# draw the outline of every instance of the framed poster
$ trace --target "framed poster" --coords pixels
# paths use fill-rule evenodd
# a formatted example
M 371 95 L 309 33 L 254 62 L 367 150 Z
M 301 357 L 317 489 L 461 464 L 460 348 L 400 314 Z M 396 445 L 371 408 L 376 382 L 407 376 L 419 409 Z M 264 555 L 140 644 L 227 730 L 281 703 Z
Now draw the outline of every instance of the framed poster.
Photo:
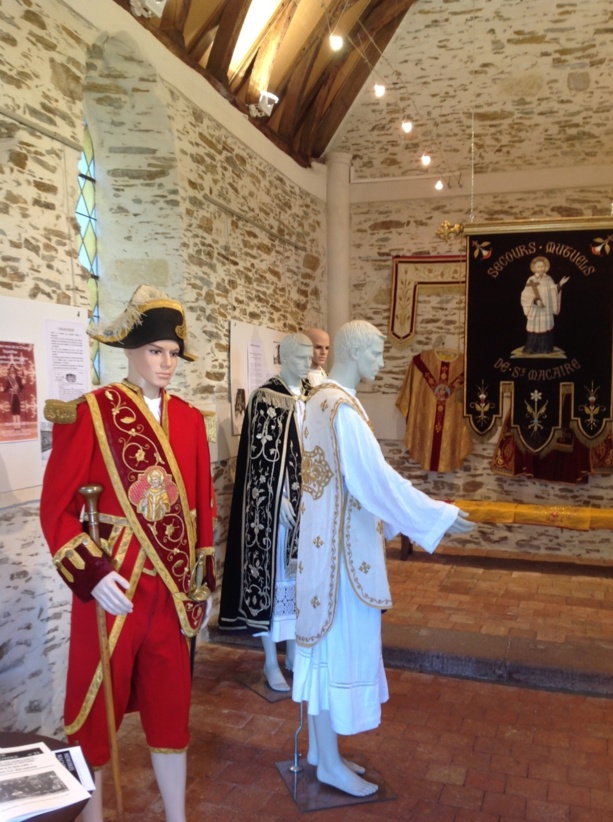
M 613 218 L 585 218 L 547 222 L 529 221 L 464 226 L 467 243 L 467 302 L 465 333 L 465 381 L 464 412 L 475 434 L 488 435 L 500 417 L 503 391 L 511 394 L 510 426 L 520 447 L 533 454 L 543 454 L 562 425 L 562 397 L 570 396 L 570 426 L 578 438 L 588 447 L 602 440 L 613 417 L 612 347 L 613 281 Z
M 0 296 L 0 316 L 2 320 L 2 337 L 0 341 L 0 508 L 39 499 L 41 482 L 51 445 L 51 424 L 44 419 L 43 410 L 47 398 L 70 399 L 91 388 L 89 342 L 86 332 L 88 317 L 87 309 L 34 300 Z

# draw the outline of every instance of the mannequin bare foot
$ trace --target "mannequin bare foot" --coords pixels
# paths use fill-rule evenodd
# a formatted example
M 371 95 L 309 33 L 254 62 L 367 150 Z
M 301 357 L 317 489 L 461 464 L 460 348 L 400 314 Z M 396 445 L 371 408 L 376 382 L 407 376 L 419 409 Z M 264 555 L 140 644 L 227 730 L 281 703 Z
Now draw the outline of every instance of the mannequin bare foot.
M 271 666 L 265 665 L 263 671 L 265 677 L 271 689 L 280 692 L 289 692 L 290 688 L 278 666 Z
M 332 786 L 344 792 L 354 796 L 367 796 L 375 793 L 379 786 L 362 778 L 341 761 L 333 767 L 331 769 L 320 764 L 317 768 L 317 777 L 319 781 Z
M 356 774 L 360 775 L 364 774 L 366 769 L 362 766 L 354 762 L 343 757 L 341 757 L 342 763 Z M 311 751 L 310 747 L 307 754 L 307 762 L 314 766 L 318 766 L 318 756 Z
M 309 743 L 307 755 L 307 762 L 313 766 L 319 766 L 319 756 L 317 742 L 317 735 L 314 722 L 312 715 L 308 715 L 308 723 Z M 361 775 L 365 773 L 365 768 L 357 763 L 353 762 L 339 755 L 342 763 L 356 774 Z M 336 739 L 336 747 L 339 745 Z

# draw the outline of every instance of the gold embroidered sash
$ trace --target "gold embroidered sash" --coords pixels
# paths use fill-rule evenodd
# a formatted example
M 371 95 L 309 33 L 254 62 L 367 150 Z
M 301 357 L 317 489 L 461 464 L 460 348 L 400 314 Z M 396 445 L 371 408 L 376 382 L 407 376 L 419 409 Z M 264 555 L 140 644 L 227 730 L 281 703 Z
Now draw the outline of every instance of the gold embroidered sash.
M 191 515 L 183 479 L 165 430 L 152 416 L 141 396 L 124 384 L 113 384 L 86 395 L 103 458 L 119 502 L 133 534 L 173 595 L 182 628 L 189 637 L 198 631 L 204 611 L 203 601 L 208 594 L 193 582 L 197 566 L 195 525 Z M 167 420 L 167 395 L 163 393 L 162 422 Z

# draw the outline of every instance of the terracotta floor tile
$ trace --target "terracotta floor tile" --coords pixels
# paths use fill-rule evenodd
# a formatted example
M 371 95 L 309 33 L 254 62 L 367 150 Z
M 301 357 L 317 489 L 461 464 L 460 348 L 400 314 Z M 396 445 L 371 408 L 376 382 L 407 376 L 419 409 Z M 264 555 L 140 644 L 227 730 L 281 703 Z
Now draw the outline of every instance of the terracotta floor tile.
M 399 795 L 394 801 L 309 813 L 307 822 L 365 822 L 382 819 L 425 822 L 613 822 L 613 698 L 543 690 L 469 678 L 453 678 L 428 671 L 389 669 L 390 702 L 383 706 L 382 724 L 372 732 L 339 740 L 343 755 L 377 769 Z M 412 640 L 411 629 L 419 629 L 424 650 L 444 655 L 499 649 L 503 656 L 491 660 L 493 674 L 517 662 L 533 667 L 554 647 L 558 666 L 571 665 L 578 682 L 577 659 L 590 666 L 613 689 L 613 578 L 610 569 L 567 568 L 494 559 L 444 555 L 422 558 L 418 552 L 406 562 L 391 560 L 390 578 L 395 606 L 383 619 Z M 191 722 L 192 743 L 188 752 L 188 822 L 251 822 L 259 817 L 267 822 L 304 821 L 274 764 L 291 758 L 299 708 L 289 700 L 271 704 L 239 681 L 242 674 L 261 670 L 263 656 L 260 644 L 239 647 L 201 641 L 198 645 Z M 119 735 L 122 778 L 126 780 L 126 822 L 155 822 L 164 818 L 138 716 L 127 716 Z M 105 768 L 105 821 L 114 822 L 112 781 Z M 448 637 L 447 650 L 438 651 L 428 643 Z M 527 652 L 525 659 L 507 656 L 510 648 Z M 308 742 L 305 729 L 300 738 L 300 751 L 305 755 Z M 542 668 L 542 687 L 547 688 L 547 668 Z
M 574 786 L 569 784 L 555 783 L 549 783 L 547 799 L 551 801 L 574 806 L 590 808 L 591 793 L 589 788 Z
M 484 812 L 497 813 L 501 816 L 514 816 L 520 819 L 525 817 L 527 802 L 525 798 L 521 796 L 514 796 L 507 793 L 502 794 L 489 791 L 484 794 L 481 808 Z
M 528 800 L 525 819 L 531 822 L 570 822 L 571 818 L 569 805 L 537 800 Z

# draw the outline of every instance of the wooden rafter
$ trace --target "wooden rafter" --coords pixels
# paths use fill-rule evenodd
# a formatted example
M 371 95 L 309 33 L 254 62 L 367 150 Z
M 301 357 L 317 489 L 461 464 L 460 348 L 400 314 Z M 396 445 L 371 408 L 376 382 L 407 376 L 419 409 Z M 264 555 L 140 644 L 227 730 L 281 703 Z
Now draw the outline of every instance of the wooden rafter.
M 355 43 L 360 39 L 364 44 L 362 50 L 363 59 L 354 61 L 353 67 L 343 77 L 342 82 L 334 94 L 326 101 L 325 110 L 318 122 L 317 130 L 312 143 L 308 148 L 310 156 L 321 156 L 367 79 L 406 13 L 415 0 L 400 0 L 396 3 L 390 3 L 385 0 L 374 0 L 350 33 L 350 39 Z
M 328 6 L 327 15 L 323 13 L 296 55 L 295 61 L 277 86 L 277 93 L 283 97 L 283 104 L 278 123 L 278 132 L 283 139 L 290 140 L 296 130 L 297 120 L 300 110 L 300 102 L 304 95 L 312 74 L 313 68 L 322 47 L 327 47 L 326 39 L 329 29 L 334 29 L 347 5 L 345 0 L 336 0 Z
M 208 72 L 217 80 L 227 86 L 228 82 L 228 72 L 233 53 L 251 2 L 251 0 L 228 0 L 222 13 L 206 67 Z
M 260 42 L 250 75 L 246 98 L 246 103 L 253 103 L 259 99 L 260 91 L 268 89 L 272 67 L 282 40 L 286 34 L 298 4 L 298 0 L 283 0 Z
M 192 59 L 199 63 L 214 39 L 224 8 L 224 3 L 214 8 L 210 14 L 203 18 L 201 18 L 195 34 L 190 39 L 186 44 L 187 50 Z
M 180 33 L 182 37 L 186 21 L 192 4 L 192 0 L 167 0 L 166 4 L 163 10 L 160 25 L 160 30 L 166 30 L 173 29 Z
M 271 76 L 276 87 L 269 89 L 280 96 L 280 100 L 271 117 L 252 119 L 253 125 L 302 165 L 310 165 L 312 158 L 321 156 L 406 13 L 415 0 L 282 0 L 263 32 L 258 36 L 238 68 L 229 78 L 230 66 L 237 41 L 251 4 L 260 0 L 167 0 L 161 19 L 138 16 L 139 23 L 160 40 L 168 49 L 207 79 L 215 89 L 245 114 L 249 114 L 249 104 L 258 100 L 261 88 L 269 88 Z M 328 49 L 327 33 L 336 27 L 339 19 L 352 27 L 346 37 L 349 44 L 357 44 L 337 53 Z M 290 25 L 300 7 L 300 21 L 309 20 L 309 26 Z M 283 60 L 283 75 L 272 71 L 276 57 Z M 114 0 L 130 14 L 130 0 Z

